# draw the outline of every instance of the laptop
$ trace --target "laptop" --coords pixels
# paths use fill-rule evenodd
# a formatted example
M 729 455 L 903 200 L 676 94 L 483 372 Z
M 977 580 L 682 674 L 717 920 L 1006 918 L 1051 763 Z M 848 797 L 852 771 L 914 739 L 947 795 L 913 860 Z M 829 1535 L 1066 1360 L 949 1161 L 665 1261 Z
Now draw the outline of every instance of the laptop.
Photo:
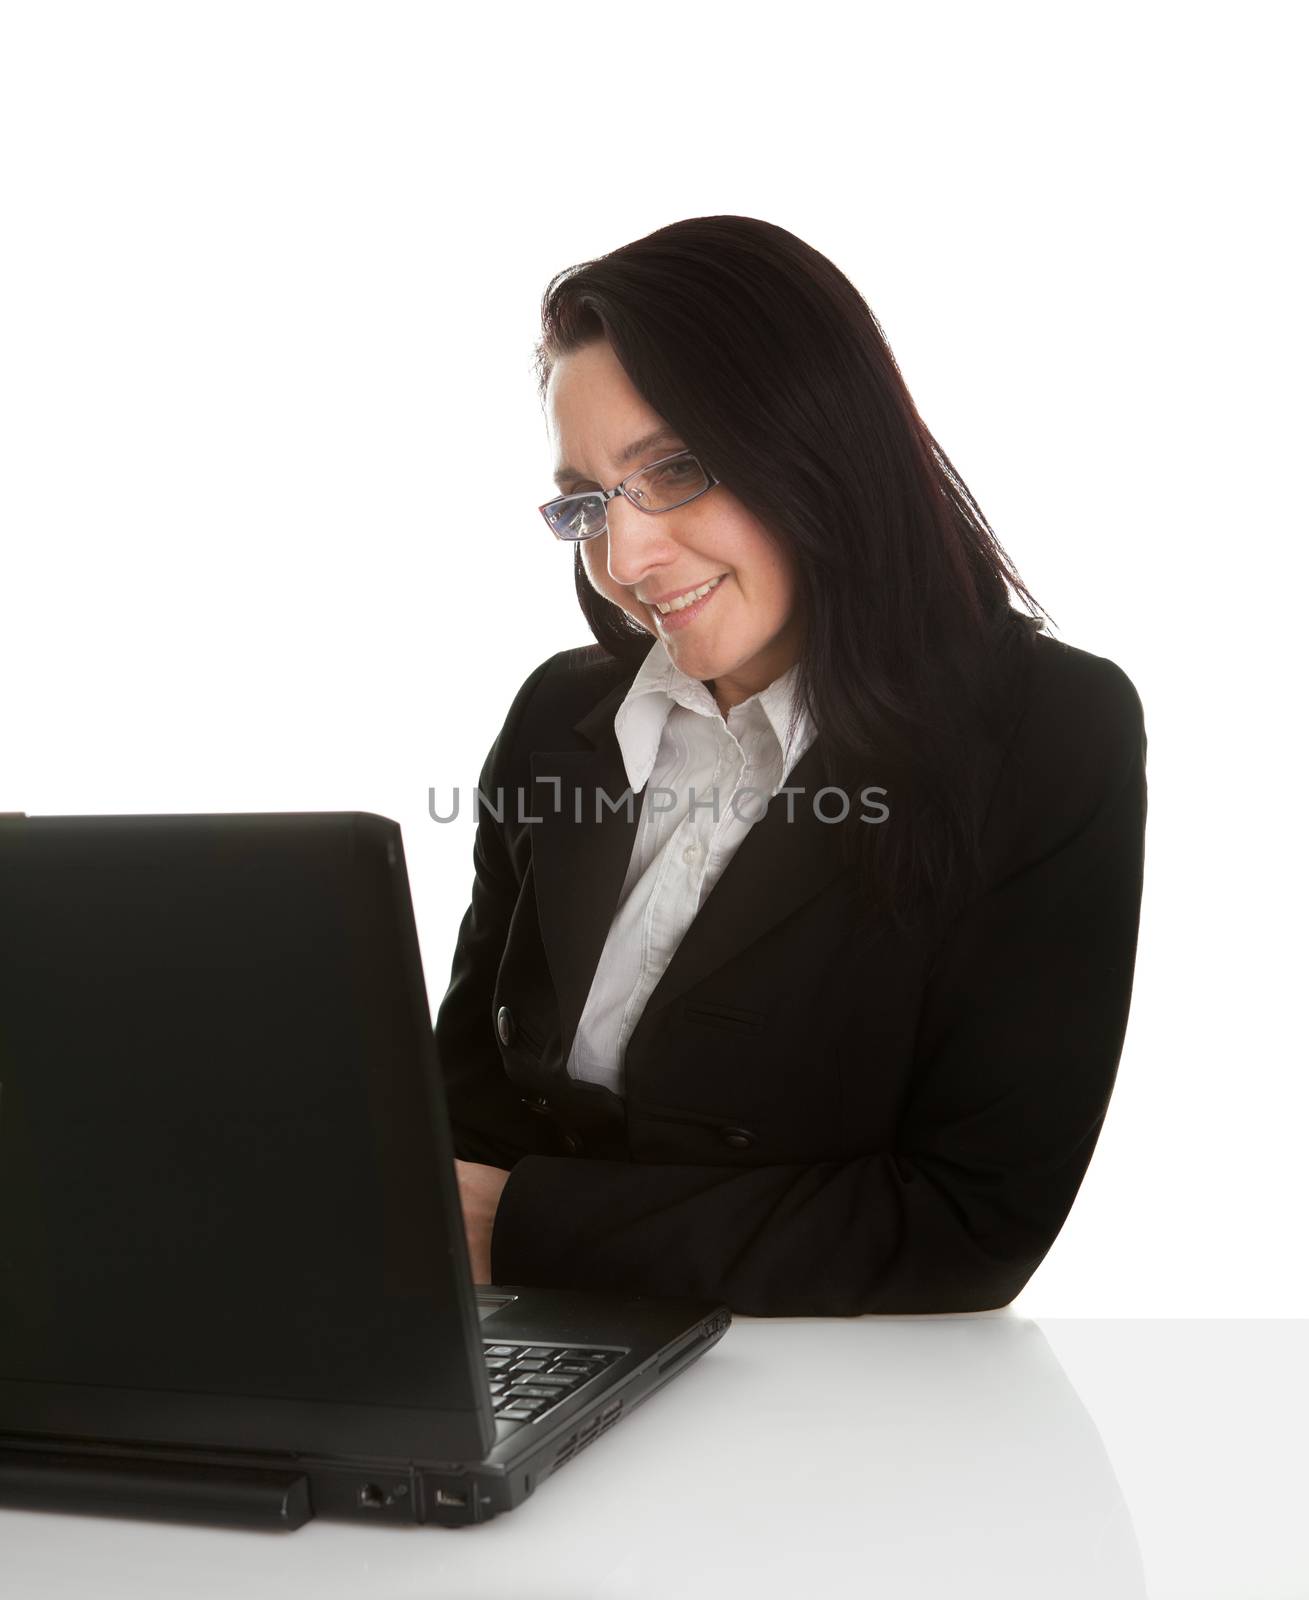
M 0 1505 L 292 1530 L 315 1516 L 359 1523 L 469 1525 L 516 1507 L 546 1479 L 704 1354 L 730 1326 L 725 1305 L 617 1293 L 473 1284 L 399 824 L 378 814 L 318 813 L 0 817 Z

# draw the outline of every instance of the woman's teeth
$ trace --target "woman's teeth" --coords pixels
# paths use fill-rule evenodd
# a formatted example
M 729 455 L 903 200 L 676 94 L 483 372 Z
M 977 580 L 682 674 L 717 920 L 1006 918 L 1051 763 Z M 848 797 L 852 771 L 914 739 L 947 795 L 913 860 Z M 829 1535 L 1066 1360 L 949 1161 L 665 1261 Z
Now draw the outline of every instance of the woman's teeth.
M 708 593 L 727 575 L 723 574 L 702 586 L 671 602 L 664 604 L 657 603 L 655 607 L 659 613 L 664 615 L 683 609 Z

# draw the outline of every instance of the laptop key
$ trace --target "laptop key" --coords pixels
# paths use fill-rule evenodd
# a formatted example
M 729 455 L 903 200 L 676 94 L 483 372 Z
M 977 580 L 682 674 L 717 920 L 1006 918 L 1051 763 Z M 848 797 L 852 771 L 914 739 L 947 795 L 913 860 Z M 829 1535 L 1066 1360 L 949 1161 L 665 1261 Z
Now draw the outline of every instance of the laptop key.
M 484 1355 L 493 1357 L 500 1356 L 512 1356 L 518 1353 L 517 1347 L 502 1345 L 492 1345 L 484 1348 Z
M 541 1399 L 520 1398 L 511 1394 L 500 1398 L 493 1406 L 493 1414 L 496 1418 L 515 1414 L 526 1409 L 526 1414 L 535 1415 L 543 1408 L 548 1409 L 554 1402 Z
M 518 1407 L 514 1407 L 498 1413 L 499 1417 L 508 1420 L 515 1420 L 529 1421 L 534 1417 L 534 1412 Z

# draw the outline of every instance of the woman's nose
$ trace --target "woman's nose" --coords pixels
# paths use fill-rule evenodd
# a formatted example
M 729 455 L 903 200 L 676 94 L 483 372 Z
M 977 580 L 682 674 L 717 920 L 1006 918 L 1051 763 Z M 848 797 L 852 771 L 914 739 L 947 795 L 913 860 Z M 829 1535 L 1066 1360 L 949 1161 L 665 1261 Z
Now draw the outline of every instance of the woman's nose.
M 654 515 L 643 512 L 619 495 L 607 505 L 607 543 L 608 571 L 614 582 L 625 587 L 633 587 L 649 572 L 665 564 L 676 551 L 675 529 L 671 525 L 677 517 L 677 511 Z

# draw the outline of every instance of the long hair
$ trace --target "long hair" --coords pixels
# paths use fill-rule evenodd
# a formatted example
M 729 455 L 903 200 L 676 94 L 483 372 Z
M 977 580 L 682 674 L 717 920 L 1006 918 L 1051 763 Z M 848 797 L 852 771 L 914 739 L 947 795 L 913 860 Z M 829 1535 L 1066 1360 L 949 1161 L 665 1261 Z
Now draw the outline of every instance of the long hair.
M 804 628 L 795 694 L 815 723 L 823 781 L 844 789 L 850 804 L 840 838 L 842 860 L 856 866 L 865 908 L 898 929 L 942 923 L 980 883 L 981 784 L 977 742 L 999 732 L 1007 688 L 1047 614 L 1032 599 L 969 491 L 919 415 L 879 323 L 858 291 L 831 261 L 789 231 L 758 219 L 728 215 L 681 220 L 553 277 L 543 296 L 536 366 L 541 404 L 558 358 L 606 338 L 634 387 L 793 558 Z M 637 666 L 651 649 L 652 635 L 590 585 L 578 547 L 575 557 L 576 596 L 595 640 L 605 654 Z M 886 820 L 870 823 L 859 795 L 864 785 L 885 787 Z M 1023 615 L 1010 605 L 1009 586 L 1035 614 Z

